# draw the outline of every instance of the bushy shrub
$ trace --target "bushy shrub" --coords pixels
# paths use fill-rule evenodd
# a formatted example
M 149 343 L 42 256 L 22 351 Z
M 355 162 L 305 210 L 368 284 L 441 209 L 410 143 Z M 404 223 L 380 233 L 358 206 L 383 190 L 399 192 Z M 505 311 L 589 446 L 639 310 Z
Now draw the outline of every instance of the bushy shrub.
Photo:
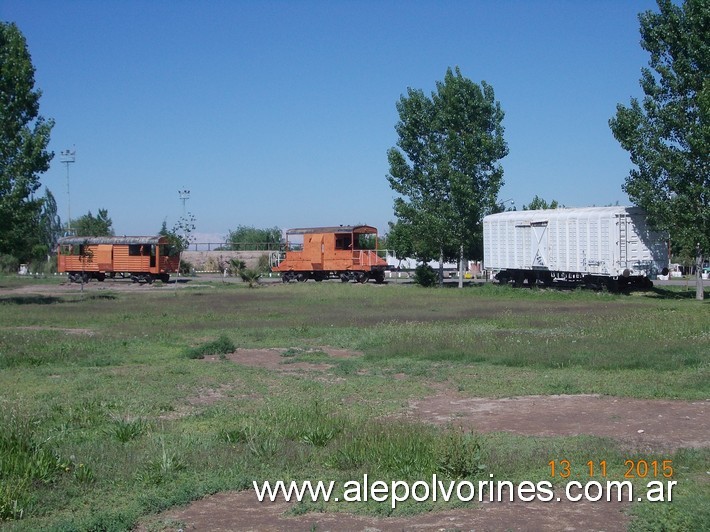
M 4 254 L 0 254 L 0 273 L 17 273 L 19 266 L 19 260 L 12 256 Z
M 236 350 L 234 343 L 226 335 L 222 335 L 217 339 L 196 347 L 188 349 L 185 354 L 188 358 L 195 359 L 202 359 L 208 355 L 217 355 L 230 353 Z
M 257 270 L 263 273 L 267 273 L 271 271 L 269 255 L 268 254 L 264 254 L 259 257 L 258 261 Z
M 250 269 L 242 269 L 239 273 L 241 278 L 244 282 L 248 283 L 249 287 L 252 288 L 259 283 L 258 281 L 262 274 L 256 270 Z
M 246 263 L 242 260 L 234 258 L 230 258 L 228 264 L 227 269 L 229 275 L 238 275 L 240 271 L 244 270 L 246 267 Z
M 191 275 L 194 270 L 194 268 L 193 264 L 188 261 L 183 259 L 180 263 L 179 272 L 182 275 Z
M 413 279 L 415 283 L 421 285 L 419 286 L 428 287 L 435 286 L 438 281 L 438 276 L 434 269 L 427 264 L 421 264 L 416 267 Z
M 206 259 L 204 265 L 203 270 L 209 272 L 220 272 L 221 268 L 220 261 L 215 257 L 211 256 Z

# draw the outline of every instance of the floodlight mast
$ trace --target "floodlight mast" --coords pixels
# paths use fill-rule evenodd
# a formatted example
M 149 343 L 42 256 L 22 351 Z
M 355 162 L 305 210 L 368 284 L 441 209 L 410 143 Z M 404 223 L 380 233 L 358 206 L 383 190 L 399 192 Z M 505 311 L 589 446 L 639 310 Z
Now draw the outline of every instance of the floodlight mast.
M 70 193 L 69 165 L 75 163 L 76 155 L 76 150 L 75 148 L 71 150 L 67 149 L 60 152 L 60 162 L 66 165 L 67 198 L 67 230 L 68 234 L 72 234 L 71 227 Z
M 183 217 L 186 217 L 186 202 L 190 197 L 190 190 L 184 188 L 178 191 L 179 197 L 182 202 L 182 213 Z

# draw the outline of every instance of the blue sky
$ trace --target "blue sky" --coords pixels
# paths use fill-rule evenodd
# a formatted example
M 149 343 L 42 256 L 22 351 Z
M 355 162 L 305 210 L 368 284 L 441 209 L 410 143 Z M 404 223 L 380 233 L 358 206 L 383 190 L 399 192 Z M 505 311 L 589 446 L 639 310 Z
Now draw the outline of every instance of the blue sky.
M 491 83 L 505 113 L 504 126 L 510 154 L 502 161 L 506 181 L 499 197 L 520 206 L 536 195 L 571 206 L 629 204 L 621 187 L 632 164 L 607 127 L 616 105 L 642 95 L 638 80 L 649 56 L 639 46 L 638 12 L 656 8 L 655 2 L 603 0 L 492 1 L 142 1 L 0 0 L 0 20 L 15 22 L 26 37 L 36 71 L 35 86 L 43 91 L 40 114 L 55 121 L 50 148 L 56 155 L 42 182 L 55 194 L 63 220 L 67 212 L 66 171 L 58 152 L 76 147 L 76 162 L 69 167 L 72 217 L 107 208 L 117 234 L 155 234 L 165 219 L 170 228 L 183 212 L 178 189 L 192 191 L 186 207 L 197 218 L 197 236 L 204 241 L 218 239 L 239 225 L 291 227 L 367 223 L 384 230 L 393 217 L 386 151 L 396 144 L 396 102 L 409 86 L 430 93 L 449 67 L 458 66 L 471 81 Z

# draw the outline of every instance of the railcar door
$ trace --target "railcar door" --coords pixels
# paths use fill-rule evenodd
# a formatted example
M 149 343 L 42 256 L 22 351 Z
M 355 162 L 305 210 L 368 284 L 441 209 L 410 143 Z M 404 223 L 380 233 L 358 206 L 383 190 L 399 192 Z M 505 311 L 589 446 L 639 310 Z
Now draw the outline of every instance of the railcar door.
M 99 244 L 96 253 L 96 260 L 99 271 L 104 272 L 109 271 L 113 271 L 113 245 L 109 244 Z
M 537 222 L 532 222 L 531 227 L 532 233 L 530 242 L 531 246 L 532 268 L 548 268 L 548 233 L 547 229 L 548 223 L 547 221 L 541 221 Z
M 303 254 L 303 258 L 307 261 L 311 263 L 311 269 L 323 269 L 324 247 L 323 234 L 312 234 L 306 236 L 304 239 Z

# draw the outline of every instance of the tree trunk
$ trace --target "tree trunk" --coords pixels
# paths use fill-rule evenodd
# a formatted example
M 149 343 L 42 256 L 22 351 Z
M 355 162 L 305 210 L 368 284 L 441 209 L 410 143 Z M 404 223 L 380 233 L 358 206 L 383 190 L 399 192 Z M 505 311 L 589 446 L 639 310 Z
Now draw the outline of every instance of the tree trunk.
M 443 284 L 444 276 L 443 269 L 444 255 L 443 248 L 444 247 L 440 248 L 439 265 L 439 286 L 443 288 Z
M 700 243 L 697 247 L 696 260 L 696 300 L 704 300 L 704 291 L 702 275 L 703 265 L 703 256 L 700 249 Z
M 458 287 L 459 288 L 463 288 L 464 266 L 464 248 L 463 244 L 460 245 L 459 264 Z

